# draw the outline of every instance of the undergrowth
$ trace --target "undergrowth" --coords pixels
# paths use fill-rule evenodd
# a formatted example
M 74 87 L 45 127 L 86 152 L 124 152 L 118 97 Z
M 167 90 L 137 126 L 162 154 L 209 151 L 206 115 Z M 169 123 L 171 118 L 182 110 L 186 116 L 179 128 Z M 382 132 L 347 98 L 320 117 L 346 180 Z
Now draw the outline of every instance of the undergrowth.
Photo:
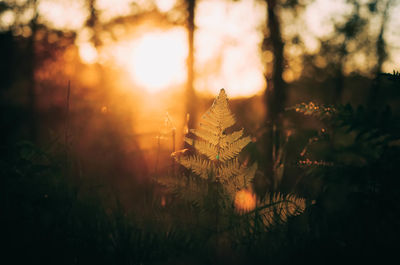
M 139 207 L 129 207 L 120 201 L 118 193 L 104 183 L 95 183 L 77 170 L 71 161 L 65 161 L 65 148 L 56 143 L 47 148 L 40 148 L 26 141 L 2 146 L 0 164 L 1 180 L 0 191 L 2 239 L 5 243 L 3 259 L 13 264 L 294 264 L 383 263 L 397 255 L 396 248 L 400 233 L 399 179 L 400 155 L 400 118 L 388 108 L 379 111 L 360 107 L 355 109 L 349 105 L 327 106 L 314 103 L 303 103 L 287 109 L 285 115 L 292 126 L 286 144 L 281 147 L 279 160 L 282 164 L 276 193 L 266 193 L 251 210 L 239 211 L 234 206 L 234 193 L 242 189 L 257 189 L 252 176 L 239 187 L 225 188 L 230 179 L 241 175 L 242 164 L 245 160 L 238 155 L 243 148 L 242 144 L 225 162 L 229 162 L 231 175 L 225 179 L 216 178 L 216 168 L 221 168 L 221 153 L 201 152 L 193 140 L 194 149 L 181 153 L 180 162 L 188 155 L 201 156 L 201 164 L 214 165 L 210 171 L 195 170 L 194 166 L 200 159 L 185 164 L 194 172 L 181 169 L 166 176 L 156 176 L 157 182 L 136 190 L 145 189 L 148 199 L 141 201 Z M 290 202 L 279 208 L 282 201 L 295 202 L 303 197 L 304 208 L 295 214 L 290 214 Z M 298 125 L 312 123 L 314 127 L 306 128 Z M 220 137 L 229 137 L 230 131 L 224 135 L 222 129 Z M 232 138 L 240 139 L 242 132 Z M 261 165 L 263 157 L 256 157 Z M 214 142 L 218 149 L 218 136 Z

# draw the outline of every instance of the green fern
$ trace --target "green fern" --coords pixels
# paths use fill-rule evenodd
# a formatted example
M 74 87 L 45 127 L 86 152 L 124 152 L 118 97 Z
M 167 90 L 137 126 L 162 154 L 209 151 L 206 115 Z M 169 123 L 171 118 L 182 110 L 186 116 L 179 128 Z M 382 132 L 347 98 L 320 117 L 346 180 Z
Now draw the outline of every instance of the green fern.
M 175 158 L 181 165 L 190 170 L 204 179 L 210 179 L 213 181 L 221 183 L 233 200 L 237 190 L 247 188 L 249 184 L 253 179 L 257 168 L 256 164 L 249 167 L 242 165 L 238 159 L 238 155 L 247 144 L 251 142 L 250 137 L 243 137 L 243 129 L 227 134 L 226 130 L 234 125 L 236 121 L 234 116 L 229 108 L 227 96 L 224 89 L 221 89 L 219 94 L 210 108 L 202 117 L 202 121 L 199 129 L 195 129 L 189 130 L 199 139 L 185 138 L 185 142 L 192 146 L 198 153 L 190 156 L 175 156 Z
M 224 89 L 222 89 L 210 108 L 203 116 L 200 124 L 200 128 L 195 130 L 189 130 L 199 139 L 185 138 L 185 142 L 192 146 L 196 152 L 191 155 L 178 155 L 187 152 L 177 151 L 173 155 L 177 162 L 197 175 L 202 179 L 213 182 L 223 187 L 223 192 L 229 195 L 230 200 L 233 204 L 236 195 L 239 190 L 247 189 L 253 180 L 257 169 L 257 162 L 248 167 L 240 163 L 238 156 L 241 151 L 250 141 L 250 137 L 243 137 L 243 129 L 229 133 L 225 131 L 236 123 L 235 118 L 229 108 L 227 96 Z M 255 209 L 237 209 L 240 215 L 247 211 L 246 217 L 256 212 L 257 214 L 253 216 L 262 216 L 264 225 L 267 227 L 278 222 L 276 220 L 284 222 L 290 217 L 302 213 L 305 209 L 305 200 L 292 195 L 283 195 L 279 193 L 274 193 L 266 196 L 266 199 L 259 203 Z
M 258 214 L 262 219 L 263 222 L 266 227 L 281 223 L 285 223 L 289 217 L 298 215 L 304 212 L 306 207 L 306 201 L 304 198 L 300 198 L 292 194 L 285 195 L 280 193 L 274 193 L 266 197 L 262 206 L 257 209 Z

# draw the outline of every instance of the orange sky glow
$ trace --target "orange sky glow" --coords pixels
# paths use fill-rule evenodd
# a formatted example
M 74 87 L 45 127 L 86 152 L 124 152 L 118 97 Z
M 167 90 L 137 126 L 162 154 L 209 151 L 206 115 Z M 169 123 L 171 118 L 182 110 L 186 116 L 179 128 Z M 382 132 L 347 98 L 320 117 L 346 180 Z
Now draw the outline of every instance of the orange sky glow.
M 251 96 L 262 93 L 266 86 L 263 74 L 265 70 L 260 55 L 260 44 L 262 40 L 262 33 L 260 29 L 265 23 L 265 6 L 263 1 L 252 0 L 244 1 L 210 0 L 197 1 L 196 16 L 195 55 L 195 88 L 198 92 L 213 95 L 222 87 L 226 88 L 231 97 Z M 40 19 L 55 28 L 76 30 L 78 34 L 77 43 L 82 61 L 89 64 L 97 63 L 114 65 L 121 68 L 129 77 L 133 85 L 143 88 L 151 93 L 175 87 L 183 87 L 186 75 L 185 65 L 187 52 L 186 30 L 179 26 L 167 28 L 143 21 L 141 25 L 131 26 L 146 28 L 138 33 L 121 35 L 118 40 L 104 40 L 105 45 L 96 49 L 90 41 L 91 33 L 83 26 L 88 15 L 84 0 L 39 0 L 38 5 Z M 327 36 L 334 30 L 330 20 L 333 16 L 337 19 L 346 14 L 347 6 L 344 0 L 317 0 L 308 6 L 303 18 L 308 31 L 301 35 L 309 51 L 317 52 L 319 47 L 315 37 Z M 167 12 L 180 1 L 174 0 L 133 0 L 97 0 L 96 7 L 100 12 L 99 18 L 104 23 L 116 17 L 127 15 L 137 12 L 137 7 L 146 9 L 154 5 L 162 12 Z M 393 47 L 389 51 L 391 59 L 384 64 L 384 69 L 390 72 L 397 67 L 395 62 L 400 60 L 400 50 Z M 290 82 L 297 78 L 301 69 L 296 63 L 292 63 L 283 76 L 286 81 Z M 396 39 L 395 28 L 400 26 L 400 22 L 392 17 L 387 38 L 395 44 Z M 0 18 L 0 24 L 11 24 L 15 18 L 11 12 L 4 12 Z M 283 31 L 284 36 L 303 29 L 298 25 L 290 25 Z M 365 64 L 365 58 L 354 56 L 359 65 Z M 288 46 L 288 52 L 294 54 L 297 52 Z M 33 15 L 28 12 L 24 15 L 27 19 Z M 393 12 L 400 11 L 400 7 L 396 6 Z
M 214 94 L 218 92 L 221 87 L 225 87 L 232 97 L 251 96 L 262 92 L 265 87 L 264 71 L 259 52 L 259 44 L 262 39 L 262 35 L 258 29 L 264 20 L 264 6 L 254 1 L 245 1 L 238 3 L 231 3 L 224 1 L 199 1 L 196 12 L 196 23 L 197 29 L 195 39 L 196 72 L 195 87 L 199 93 Z M 87 63 L 104 62 L 111 62 L 127 71 L 132 83 L 146 89 L 149 92 L 157 92 L 174 87 L 183 87 L 186 79 L 187 36 L 186 30 L 181 27 L 165 29 L 149 26 L 146 30 L 136 34 L 124 36 L 117 42 L 112 42 L 96 51 L 83 32 L 78 43 L 82 60 Z M 160 10 L 167 10 L 173 6 L 174 0 L 166 1 L 160 0 L 155 2 Z M 101 1 L 107 9 L 107 16 L 112 16 L 120 13 L 116 7 L 112 8 Z M 255 14 L 248 19 L 246 15 L 250 13 Z M 120 1 L 122 6 L 127 1 Z M 249 23 L 241 23 L 245 19 Z

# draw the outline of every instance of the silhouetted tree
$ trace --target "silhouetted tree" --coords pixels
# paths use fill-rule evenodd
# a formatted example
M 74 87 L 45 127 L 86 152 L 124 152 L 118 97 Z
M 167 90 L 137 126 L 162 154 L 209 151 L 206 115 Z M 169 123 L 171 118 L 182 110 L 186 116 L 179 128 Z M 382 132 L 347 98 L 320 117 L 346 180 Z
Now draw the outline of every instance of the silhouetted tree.
M 376 100 L 380 86 L 381 82 L 381 75 L 380 75 L 383 71 L 382 67 L 388 55 L 386 46 L 386 42 L 384 38 L 384 34 L 387 27 L 388 19 L 388 14 L 390 7 L 394 4 L 395 0 L 387 0 L 384 6 L 381 16 L 381 23 L 379 32 L 376 43 L 376 49 L 377 63 L 375 71 L 376 76 L 373 84 L 371 89 L 370 96 L 368 102 L 368 107 L 373 108 L 376 104 Z M 375 12 L 376 8 L 376 2 L 370 3 L 370 10 Z
M 37 131 L 36 124 L 37 126 L 36 117 L 36 94 L 35 65 L 36 61 L 35 54 L 35 40 L 37 29 L 38 13 L 37 4 L 37 0 L 32 0 L 32 9 L 34 10 L 34 14 L 29 24 L 31 30 L 31 34 L 28 39 L 27 51 L 28 55 L 27 54 L 28 70 L 27 68 L 28 74 L 28 106 L 30 115 L 29 116 L 29 122 L 30 136 L 31 140 L 35 141 L 37 137 Z
M 89 13 L 85 25 L 91 29 L 92 31 L 92 36 L 91 40 L 93 43 L 95 47 L 99 47 L 102 43 L 99 37 L 99 28 L 100 24 L 99 20 L 98 11 L 96 8 L 96 0 L 87 0 L 87 6 Z
M 282 39 L 281 26 L 277 12 L 277 0 L 266 0 L 267 15 L 266 20 L 266 24 L 267 30 L 263 42 L 263 50 L 270 50 L 273 54 L 272 71 L 268 74 L 265 75 L 267 83 L 267 87 L 264 94 L 266 107 L 267 111 L 266 116 L 267 133 L 266 150 L 266 175 L 273 178 L 274 172 L 274 156 L 273 158 L 274 149 L 279 148 L 280 137 L 282 126 L 282 115 L 286 98 L 286 84 L 282 77 L 285 61 L 283 52 L 284 48 L 284 43 Z
M 26 78 L 26 106 L 27 112 L 26 123 L 30 140 L 35 141 L 37 132 L 36 125 L 36 96 L 35 87 L 36 89 L 35 71 L 36 65 L 35 40 L 38 27 L 38 0 L 28 0 L 26 1 L 8 1 L 1 4 L 0 12 L 8 10 L 13 12 L 15 16 L 15 19 L 12 25 L 9 25 L 9 29 L 15 34 L 20 36 L 23 44 L 25 45 L 25 50 L 21 66 L 24 70 L 24 75 Z M 27 23 L 24 18 L 27 10 L 32 10 L 32 16 Z
M 196 124 L 196 96 L 193 84 L 194 82 L 194 44 L 195 22 L 195 12 L 196 0 L 186 0 L 187 16 L 187 20 L 186 24 L 188 32 L 188 47 L 187 68 L 187 72 L 186 97 L 186 113 L 189 114 L 188 128 L 193 128 Z
M 318 77 L 319 81 L 324 82 L 324 89 L 332 88 L 332 91 L 326 91 L 326 102 L 335 104 L 343 101 L 343 95 L 347 86 L 346 81 L 348 75 L 360 75 L 369 78 L 377 76 L 368 96 L 368 90 L 363 97 L 368 106 L 373 107 L 377 98 L 378 90 L 380 83 L 380 78 L 377 73 L 382 72 L 382 67 L 387 58 L 387 46 L 384 35 L 387 28 L 391 9 L 394 5 L 396 0 L 379 1 L 375 0 L 364 2 L 353 0 L 346 1 L 348 13 L 339 19 L 333 18 L 332 21 L 334 28 L 331 34 L 318 38 L 321 47 L 317 53 L 310 54 L 304 53 L 303 57 L 305 73 L 310 78 Z M 356 60 L 357 56 L 365 59 L 365 63 L 360 64 Z M 318 58 L 324 62 L 324 66 L 320 66 L 316 63 Z M 371 18 L 378 18 L 381 22 L 377 25 L 373 25 L 377 20 Z

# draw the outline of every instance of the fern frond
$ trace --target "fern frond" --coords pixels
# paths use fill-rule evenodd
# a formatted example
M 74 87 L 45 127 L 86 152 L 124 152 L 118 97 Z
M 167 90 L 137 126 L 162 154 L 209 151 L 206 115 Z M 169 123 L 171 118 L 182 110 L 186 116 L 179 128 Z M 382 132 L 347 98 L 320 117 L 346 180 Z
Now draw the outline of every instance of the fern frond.
M 221 89 L 220 93 L 213 103 L 211 107 L 203 116 L 203 121 L 219 129 L 221 133 L 226 129 L 234 125 L 236 121 L 234 116 L 229 109 L 227 96 L 224 89 Z
M 207 123 L 202 122 L 201 124 L 200 122 L 200 128 L 210 133 L 216 133 L 214 134 L 219 135 L 217 128 L 217 127 L 211 125 Z
M 237 158 L 235 158 L 221 165 L 218 169 L 218 177 L 219 177 L 224 180 L 227 180 L 233 176 L 237 175 L 241 173 L 242 169 L 240 166 L 240 164 Z
M 254 177 L 257 167 L 257 163 L 248 168 L 240 164 L 237 156 L 241 151 L 250 141 L 250 137 L 243 137 L 243 129 L 229 134 L 225 134 L 225 130 L 235 124 L 235 118 L 229 109 L 228 100 L 224 89 L 221 89 L 219 96 L 214 100 L 213 104 L 207 112 L 203 115 L 199 130 L 191 130 L 191 132 L 201 139 L 197 140 L 185 138 L 185 142 L 193 146 L 199 155 L 185 158 L 181 158 L 178 162 L 185 167 L 191 170 L 202 178 L 208 179 L 212 175 L 214 181 L 219 182 L 224 187 L 223 192 L 228 194 L 233 200 L 237 191 L 247 187 Z
M 233 158 L 237 156 L 240 152 L 247 144 L 251 142 L 250 137 L 244 137 L 234 142 L 221 150 L 220 153 L 219 157 L 221 161 L 226 161 Z
M 202 158 L 201 157 L 197 155 L 193 155 L 193 156 L 184 157 L 180 157 L 180 158 L 175 160 L 185 167 L 191 170 L 200 176 L 205 179 L 208 179 L 208 177 L 213 171 L 213 166 L 211 162 Z
M 225 137 L 221 139 L 221 143 L 220 144 L 222 148 L 226 147 L 233 143 L 239 139 L 243 136 L 243 129 L 236 131 L 228 135 L 225 135 Z
M 287 218 L 298 215 L 304 212 L 306 207 L 306 202 L 304 198 L 300 198 L 292 194 L 285 195 L 280 193 L 271 194 L 264 202 L 263 205 L 256 209 L 263 219 L 264 225 L 269 226 L 279 223 L 285 222 L 289 219 Z
M 191 129 L 190 132 L 191 132 L 195 135 L 201 138 L 210 142 L 211 144 L 216 145 L 218 144 L 219 140 L 219 136 L 207 130 L 201 129 Z
M 211 109 L 210 109 L 202 116 L 202 120 L 215 128 L 218 128 L 220 126 L 220 122 L 215 114 L 215 112 Z
M 189 138 L 185 138 L 185 142 L 193 146 L 198 151 L 202 154 L 206 156 L 211 160 L 217 160 L 218 158 L 218 152 L 217 147 L 210 143 L 203 140 L 194 140 Z
M 254 163 L 251 167 L 247 168 L 243 168 L 242 173 L 236 177 L 236 179 L 235 183 L 238 189 L 242 189 L 247 188 L 251 181 L 253 180 L 258 167 L 257 163 Z
M 212 110 L 219 122 L 219 128 L 223 131 L 228 128 L 232 126 L 237 122 L 227 106 L 225 107 L 219 106 L 221 107 L 216 108 L 213 110 Z
M 240 190 L 247 189 L 251 181 L 252 181 L 257 170 L 257 163 L 254 163 L 251 167 L 247 168 L 242 166 L 238 163 L 227 167 L 226 171 L 228 171 L 226 175 L 231 174 L 231 176 L 226 178 L 222 178 L 222 182 L 226 187 L 226 191 L 233 201 L 237 193 Z M 236 163 L 236 162 L 230 161 L 227 163 Z

